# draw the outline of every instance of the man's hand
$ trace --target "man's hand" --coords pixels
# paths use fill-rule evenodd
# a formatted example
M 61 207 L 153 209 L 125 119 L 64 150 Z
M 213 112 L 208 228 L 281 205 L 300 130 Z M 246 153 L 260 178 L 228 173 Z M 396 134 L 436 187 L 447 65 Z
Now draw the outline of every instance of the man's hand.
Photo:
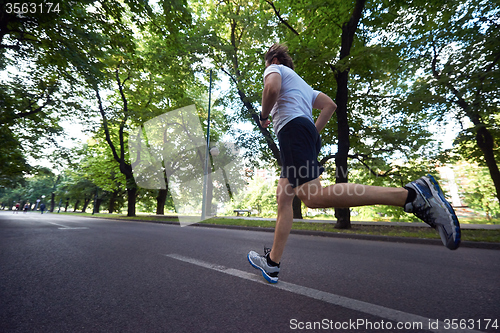
M 268 119 L 264 120 L 262 120 L 261 119 L 260 124 L 263 128 L 267 128 L 270 124 L 272 122 Z

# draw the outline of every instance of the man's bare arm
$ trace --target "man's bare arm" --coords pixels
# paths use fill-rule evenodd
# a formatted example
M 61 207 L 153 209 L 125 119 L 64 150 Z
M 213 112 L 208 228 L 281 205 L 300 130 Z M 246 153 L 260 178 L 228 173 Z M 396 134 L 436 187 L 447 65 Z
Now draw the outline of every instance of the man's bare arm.
M 322 131 L 333 114 L 336 110 L 337 106 L 330 97 L 323 93 L 320 93 L 317 97 L 313 105 L 313 108 L 321 110 L 320 114 L 315 124 L 318 131 L 318 133 Z
M 264 89 L 262 95 L 262 109 L 261 114 L 262 118 L 268 118 L 271 111 L 278 98 L 281 87 L 281 78 L 280 74 L 276 73 L 271 73 L 265 77 Z M 268 127 L 270 120 L 266 120 L 261 122 L 261 127 Z

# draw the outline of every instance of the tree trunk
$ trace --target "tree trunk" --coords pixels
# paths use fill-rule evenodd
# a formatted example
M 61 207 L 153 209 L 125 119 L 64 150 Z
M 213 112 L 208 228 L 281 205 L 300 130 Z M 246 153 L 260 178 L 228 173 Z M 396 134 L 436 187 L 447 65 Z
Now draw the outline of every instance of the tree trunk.
M 108 211 L 111 215 L 115 210 L 115 203 L 118 191 L 114 190 L 111 194 L 108 205 Z
M 95 87 L 96 96 L 98 103 L 99 109 L 103 122 L 103 127 L 106 141 L 111 149 L 115 161 L 119 163 L 120 172 L 124 175 L 126 179 L 128 210 L 127 216 L 131 217 L 136 216 L 136 206 L 137 185 L 135 182 L 132 171 L 132 166 L 125 161 L 125 151 L 124 128 L 129 116 L 128 103 L 123 88 L 123 81 L 122 83 L 119 76 L 118 67 L 115 72 L 116 74 L 116 79 L 123 104 L 123 109 L 124 117 L 121 122 L 119 130 L 119 141 L 120 155 L 119 155 L 111 138 L 108 126 L 108 120 L 106 116 L 100 95 L 99 89 Z
M 128 204 L 127 211 L 127 216 L 131 217 L 136 216 L 136 210 L 135 208 L 136 202 L 137 188 L 135 187 L 133 188 L 127 188 L 127 199 Z
M 50 212 L 52 213 L 54 211 L 55 205 L 55 194 L 53 191 L 51 194 L 51 199 Z
M 78 206 L 80 202 L 80 201 L 81 200 L 77 199 L 74 206 L 74 211 L 72 212 L 76 212 L 78 208 Z
M 485 162 L 488 168 L 496 190 L 496 196 L 500 205 L 500 171 L 498 165 L 495 160 L 494 151 L 494 140 L 492 136 L 490 131 L 483 125 L 477 130 L 476 137 L 476 141 L 478 146 L 481 150 L 485 158 Z
M 488 168 L 496 190 L 496 196 L 500 204 L 500 172 L 494 154 L 495 143 L 493 137 L 483 121 L 482 121 L 480 113 L 474 108 L 475 102 L 471 104 L 465 100 L 463 95 L 451 82 L 448 76 L 445 85 L 454 94 L 457 99 L 455 102 L 466 114 L 475 126 L 476 130 L 476 135 L 475 137 L 477 146 L 478 146 L 483 154 L 486 164 Z M 432 62 L 433 76 L 439 80 L 446 74 L 440 73 L 436 70 L 437 56 L 436 54 Z M 481 98 L 481 89 L 476 94 L 477 98 Z
M 301 202 L 302 203 L 298 196 L 295 196 L 293 200 L 292 206 L 293 208 L 293 218 L 296 219 L 303 219 L 301 207 L 302 208 Z
M 120 164 L 120 171 L 124 174 L 126 178 L 127 196 L 127 203 L 128 201 L 127 210 L 127 216 L 132 217 L 136 216 L 136 198 L 138 189 L 137 185 L 133 176 L 132 169 L 131 165 L 126 163 L 123 160 Z
M 96 214 L 100 212 L 100 206 L 102 203 L 102 198 L 97 198 L 95 201 L 95 207 L 94 205 L 93 210 L 94 214 Z
M 156 198 L 157 200 L 157 206 L 156 215 L 164 215 L 164 211 L 168 190 L 166 189 L 160 189 Z
M 347 162 L 350 145 L 349 138 L 349 126 L 347 116 L 348 92 L 347 86 L 348 84 L 348 70 L 347 70 L 337 74 L 337 94 L 336 98 L 337 106 L 338 139 L 338 150 L 335 161 L 336 167 L 336 183 L 348 183 L 348 167 Z M 342 229 L 348 229 L 351 227 L 350 222 L 350 213 L 349 209 L 343 208 L 335 208 L 335 216 L 337 220 L 335 228 Z
M 84 213 L 86 212 L 87 207 L 91 200 L 91 198 L 85 198 L 84 201 L 83 207 L 81 212 Z
M 127 179 L 127 203 L 128 201 L 127 210 L 127 216 L 132 217 L 136 216 L 136 206 L 137 186 L 132 176 L 132 179 Z
M 338 142 L 338 151 L 336 157 L 336 183 L 348 183 L 348 169 L 347 162 L 350 145 L 349 140 L 349 127 L 347 115 L 348 107 L 348 84 L 350 67 L 348 67 L 341 72 L 336 71 L 335 73 L 337 84 L 336 104 L 337 104 Z M 349 21 L 343 24 L 342 29 L 340 57 L 340 61 L 349 57 L 355 34 L 366 0 L 357 0 L 353 12 Z M 335 214 L 337 221 L 335 228 L 343 229 L 347 229 L 351 227 L 350 220 L 350 212 L 348 208 L 335 208 Z

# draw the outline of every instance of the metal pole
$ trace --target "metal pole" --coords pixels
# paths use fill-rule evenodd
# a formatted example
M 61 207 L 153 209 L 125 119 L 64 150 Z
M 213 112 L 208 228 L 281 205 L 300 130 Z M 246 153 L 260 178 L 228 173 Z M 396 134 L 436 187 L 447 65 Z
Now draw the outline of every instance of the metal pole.
M 205 161 L 204 172 L 203 193 L 202 206 L 202 214 L 201 218 L 203 221 L 206 217 L 206 213 L 207 187 L 208 177 L 209 155 L 210 133 L 210 119 L 211 99 L 212 77 L 212 70 L 210 70 L 209 96 L 208 110 L 207 127 L 207 133 L 206 138 L 207 142 L 206 147 Z

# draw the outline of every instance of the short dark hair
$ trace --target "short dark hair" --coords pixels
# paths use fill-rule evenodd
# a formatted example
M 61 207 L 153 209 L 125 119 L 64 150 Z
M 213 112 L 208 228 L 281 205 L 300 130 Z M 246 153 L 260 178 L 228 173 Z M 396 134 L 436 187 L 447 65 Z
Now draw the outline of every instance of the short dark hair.
M 274 58 L 278 58 L 277 59 L 279 63 L 288 67 L 294 70 L 294 66 L 293 61 L 290 55 L 289 55 L 287 46 L 283 44 L 275 43 L 270 47 L 265 56 L 265 61 L 269 63 L 271 63 Z

